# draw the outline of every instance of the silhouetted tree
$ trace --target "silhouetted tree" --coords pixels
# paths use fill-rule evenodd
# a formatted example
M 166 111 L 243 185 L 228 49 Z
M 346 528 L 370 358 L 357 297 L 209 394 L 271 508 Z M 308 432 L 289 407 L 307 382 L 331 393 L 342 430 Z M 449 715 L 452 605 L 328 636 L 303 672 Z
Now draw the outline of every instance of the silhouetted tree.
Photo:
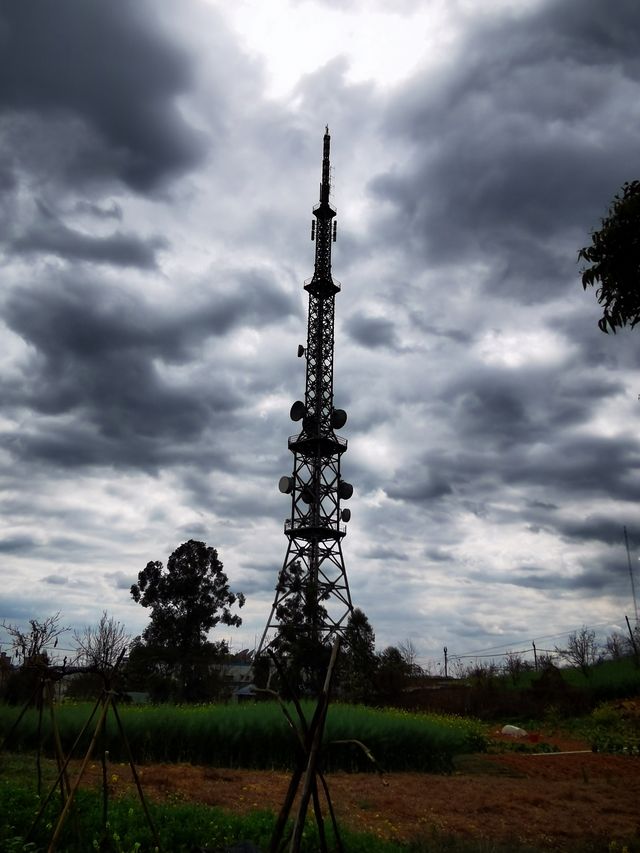
M 472 685 L 481 689 L 488 689 L 495 686 L 495 680 L 498 673 L 498 667 L 494 660 L 481 662 L 476 659 L 474 663 L 469 664 L 466 669 L 466 678 L 470 681 Z
M 410 677 L 417 677 L 423 674 L 422 668 L 417 661 L 417 650 L 413 642 L 409 637 L 399 643 L 397 647 L 408 667 Z
M 613 660 L 618 660 L 630 654 L 632 650 L 631 644 L 629 638 L 617 632 L 614 632 L 606 638 L 605 645 L 606 654 Z
M 190 540 L 177 548 L 170 556 L 165 570 L 161 562 L 151 562 L 138 574 L 138 583 L 131 586 L 131 594 L 134 600 L 151 610 L 150 622 L 132 651 L 132 656 L 145 657 L 163 669 L 168 676 L 177 680 L 175 690 L 179 699 L 193 701 L 209 698 L 207 684 L 220 659 L 228 650 L 225 642 L 212 643 L 207 640 L 208 633 L 219 624 L 238 627 L 242 622 L 241 617 L 230 610 L 235 605 L 242 607 L 245 601 L 244 594 L 232 592 L 216 550 L 199 541 Z M 140 655 L 140 646 L 146 648 Z
M 279 623 L 278 633 L 271 644 L 272 650 L 278 657 L 285 671 L 288 685 L 296 695 L 317 695 L 322 687 L 330 655 L 330 645 L 326 643 L 322 628 L 327 619 L 327 611 L 319 600 L 316 587 L 305 574 L 300 561 L 295 561 L 281 572 L 279 579 L 279 591 L 289 593 L 281 601 L 276 610 L 276 616 Z M 287 695 L 287 684 L 277 683 L 277 688 L 283 695 Z
M 520 679 L 523 673 L 531 668 L 529 662 L 524 659 L 521 654 L 517 652 L 510 651 L 506 654 L 503 666 L 505 671 L 511 678 L 513 684 L 516 685 Z
M 4 622 L 3 626 L 11 638 L 14 659 L 19 664 L 19 669 L 9 673 L 4 683 L 4 697 L 7 702 L 14 704 L 23 702 L 32 696 L 42 674 L 50 663 L 50 657 L 57 646 L 60 636 L 70 629 L 60 626 L 60 612 L 41 620 L 35 619 L 29 620 L 29 629 L 23 629 L 16 625 Z
M 633 327 L 640 321 L 640 181 L 634 180 L 623 185 L 621 195 L 616 193 L 607 217 L 602 220 L 602 227 L 593 233 L 591 245 L 579 250 L 578 257 L 591 265 L 581 270 L 583 289 L 597 284 L 596 297 L 603 309 L 603 316 L 598 322 L 599 329 L 607 334 L 609 328 L 614 332 L 628 323 Z
M 342 648 L 337 673 L 337 681 L 343 697 L 349 701 L 366 703 L 374 700 L 376 693 L 375 679 L 378 667 L 378 659 L 375 653 L 375 635 L 367 617 L 362 610 L 355 608 L 349 618 L 345 628 Z
M 411 671 L 400 650 L 394 646 L 388 646 L 378 654 L 378 662 L 375 682 L 377 692 L 382 699 L 391 700 L 399 694 L 407 684 Z
M 107 675 L 111 673 L 122 654 L 126 651 L 129 644 L 130 638 L 125 632 L 125 628 L 123 624 L 108 615 L 105 609 L 97 625 L 87 626 L 81 631 L 74 631 L 74 639 L 78 648 L 77 661 L 80 665 L 85 666 L 102 675 Z
M 50 652 L 57 646 L 59 637 L 70 629 L 60 626 L 60 614 L 59 612 L 42 620 L 34 619 L 29 620 L 29 630 L 23 630 L 18 626 L 3 622 L 3 626 L 11 638 L 13 652 L 19 664 L 23 666 L 39 663 L 46 663 Z
M 594 631 L 584 626 L 578 631 L 574 632 L 569 635 L 566 648 L 560 648 L 556 647 L 556 652 L 571 664 L 579 668 L 585 676 L 589 676 L 591 667 L 598 661 L 599 653 L 599 647 L 596 641 L 596 636 Z

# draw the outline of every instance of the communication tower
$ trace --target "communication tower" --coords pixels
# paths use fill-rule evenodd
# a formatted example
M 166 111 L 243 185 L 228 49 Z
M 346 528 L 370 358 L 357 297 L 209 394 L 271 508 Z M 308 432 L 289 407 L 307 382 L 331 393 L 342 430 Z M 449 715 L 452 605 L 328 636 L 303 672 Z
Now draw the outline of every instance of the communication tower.
M 280 477 L 279 490 L 290 497 L 290 517 L 285 521 L 284 532 L 288 542 L 284 563 L 280 571 L 273 605 L 258 648 L 258 655 L 272 642 L 282 625 L 279 615 L 286 611 L 287 598 L 293 594 L 289 580 L 294 574 L 303 587 L 307 623 L 299 626 L 300 630 L 309 631 L 321 642 L 326 642 L 344 629 L 346 620 L 353 609 L 341 545 L 351 513 L 348 508 L 342 509 L 340 504 L 352 496 L 354 487 L 341 477 L 341 459 L 347 448 L 347 440 L 335 434 L 347 421 L 346 411 L 333 407 L 334 309 L 335 297 L 342 285 L 331 277 L 331 248 L 336 239 L 336 211 L 330 203 L 330 134 L 327 126 L 323 142 L 322 176 L 319 203 L 314 206 L 310 237 L 315 243 L 314 275 L 303 283 L 309 297 L 306 347 L 298 346 L 298 357 L 306 357 L 305 399 L 292 403 L 290 418 L 301 426 L 300 432 L 288 438 L 288 447 L 293 455 L 292 475 Z

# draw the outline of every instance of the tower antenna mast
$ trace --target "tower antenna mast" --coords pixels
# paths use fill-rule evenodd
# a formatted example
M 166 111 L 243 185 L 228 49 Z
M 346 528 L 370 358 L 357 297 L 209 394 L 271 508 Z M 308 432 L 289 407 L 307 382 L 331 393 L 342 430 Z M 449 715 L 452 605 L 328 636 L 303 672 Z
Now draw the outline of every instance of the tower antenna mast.
M 626 526 L 623 527 L 624 533 L 625 543 L 628 561 L 628 565 L 634 609 L 636 627 L 639 624 L 638 609 L 632 565 L 630 555 L 628 538 Z
M 347 423 L 347 413 L 333 406 L 334 317 L 335 297 L 341 290 L 341 284 L 333 279 L 331 269 L 331 248 L 336 239 L 336 212 L 330 201 L 330 134 L 327 126 L 324 137 L 319 203 L 313 207 L 311 238 L 315 243 L 314 275 L 303 283 L 309 295 L 306 347 L 298 347 L 298 356 L 306 356 L 305 399 L 292 403 L 290 418 L 301 426 L 300 432 L 288 438 L 288 447 L 293 455 L 293 473 L 280 479 L 279 490 L 290 497 L 290 517 L 285 521 L 284 532 L 288 542 L 283 565 L 280 571 L 272 608 L 257 651 L 257 657 L 275 640 L 291 612 L 288 608 L 292 596 L 302 594 L 304 616 L 303 625 L 287 625 L 288 631 L 297 630 L 316 641 L 327 643 L 344 630 L 347 619 L 353 609 L 341 545 L 351 513 L 340 504 L 351 497 L 354 487 L 341 477 L 341 459 L 347 448 L 347 441 L 335 433 Z

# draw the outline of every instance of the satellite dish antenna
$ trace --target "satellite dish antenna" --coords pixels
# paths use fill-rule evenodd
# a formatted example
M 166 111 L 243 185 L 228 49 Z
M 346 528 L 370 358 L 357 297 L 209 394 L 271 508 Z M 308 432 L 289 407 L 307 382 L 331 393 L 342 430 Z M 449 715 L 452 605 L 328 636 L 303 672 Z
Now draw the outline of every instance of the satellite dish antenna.
M 306 409 L 305 404 L 301 401 L 295 401 L 291 407 L 290 412 L 290 417 L 292 421 L 300 421 L 304 417 L 306 413 Z
M 353 485 L 345 481 L 341 480 L 338 487 L 338 493 L 340 498 L 345 500 L 350 498 L 353 494 Z
M 297 353 L 297 357 L 300 358 L 305 354 L 305 349 L 302 345 L 298 345 Z
M 341 513 L 341 517 L 342 521 L 346 522 L 350 521 L 351 517 L 351 510 L 347 508 L 344 508 Z
M 331 424 L 334 429 L 340 429 L 344 426 L 347 421 L 347 414 L 345 410 L 341 409 L 333 409 L 331 417 Z
M 292 492 L 293 486 L 293 481 L 291 477 L 287 476 L 282 476 L 279 480 L 278 485 L 279 491 L 284 494 L 288 494 Z

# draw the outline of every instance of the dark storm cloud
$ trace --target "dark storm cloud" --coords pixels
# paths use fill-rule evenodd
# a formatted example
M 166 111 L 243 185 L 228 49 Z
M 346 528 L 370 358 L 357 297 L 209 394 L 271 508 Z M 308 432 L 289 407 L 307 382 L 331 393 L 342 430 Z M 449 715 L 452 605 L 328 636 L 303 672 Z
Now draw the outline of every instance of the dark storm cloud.
M 364 315 L 353 315 L 344 325 L 345 330 L 350 337 L 358 343 L 365 347 L 374 349 L 384 347 L 393 349 L 396 345 L 396 334 L 393 322 L 383 317 L 376 317 Z
M 436 547 L 425 548 L 424 555 L 430 560 L 436 562 L 452 562 L 452 555 L 442 548 Z
M 636 519 L 629 513 L 628 518 L 624 519 L 617 515 L 615 517 L 603 515 L 592 515 L 580 520 L 573 520 L 559 521 L 557 525 L 558 532 L 569 539 L 581 541 L 590 540 L 601 542 L 607 545 L 621 547 L 624 543 L 623 527 L 625 520 L 630 526 Z
M 391 499 L 422 502 L 426 503 L 439 500 L 452 493 L 452 486 L 447 477 L 439 472 L 436 465 L 431 469 L 423 470 L 421 474 L 404 476 L 408 473 L 403 471 L 401 477 L 384 489 Z
M 13 190 L 17 187 L 17 179 L 14 173 L 11 163 L 0 154 L 0 191 L 7 193 Z
M 116 589 L 123 590 L 129 590 L 131 586 L 135 581 L 135 574 L 128 575 L 121 571 L 115 571 L 117 572 L 105 573 L 104 577 L 110 585 L 113 585 Z
M 533 489 L 540 495 L 549 495 L 562 509 L 589 498 L 615 499 L 632 502 L 640 499 L 640 458 L 637 441 L 633 438 L 627 438 L 585 435 L 578 432 L 569 431 L 552 436 L 554 440 L 504 448 L 489 446 L 480 452 L 472 447 L 457 450 L 430 450 L 417 459 L 411 469 L 398 472 L 386 490 L 389 497 L 421 503 L 436 502 L 454 493 L 458 499 L 467 499 L 471 510 L 476 501 L 480 513 L 484 502 L 497 499 L 505 486 L 522 488 L 530 494 Z M 547 515 L 538 508 L 528 511 L 526 502 L 519 513 L 524 520 L 533 518 L 539 525 L 554 528 L 558 522 L 556 509 Z M 584 539 L 593 538 L 586 527 Z
M 552 445 L 533 448 L 519 459 L 514 456 L 509 460 L 505 460 L 503 479 L 505 483 L 527 483 L 549 489 L 554 496 L 564 495 L 567 500 L 572 495 L 585 499 L 589 497 L 613 498 L 624 501 L 637 502 L 640 497 L 640 458 L 637 441 L 631 437 L 627 438 L 574 434 L 569 433 L 558 437 Z
M 6 537 L 0 539 L 0 553 L 17 554 L 30 553 L 37 544 L 35 537 L 28 535 L 17 535 Z
M 11 250 L 17 254 L 52 254 L 68 260 L 81 260 L 118 266 L 130 266 L 145 269 L 155 269 L 157 265 L 156 255 L 158 250 L 168 248 L 168 241 L 160 236 L 144 239 L 120 232 L 104 237 L 97 237 L 80 232 L 67 226 L 42 202 L 37 202 L 38 217 L 23 234 L 13 239 L 10 244 Z
M 524 445 L 555 440 L 556 432 L 586 422 L 604 401 L 622 392 L 625 385 L 610 378 L 584 375 L 578 367 L 570 366 L 550 369 L 530 368 L 526 364 L 519 369 L 501 370 L 480 367 L 447 384 L 440 396 L 456 414 L 455 427 L 461 438 L 472 439 L 477 444 L 485 441 L 503 448 L 512 445 Z
M 86 124 L 103 142 L 102 151 L 82 146 L 69 169 L 69 176 L 81 177 L 109 171 L 138 191 L 154 189 L 166 176 L 178 174 L 195 165 L 204 153 L 200 135 L 186 123 L 176 105 L 176 98 L 190 86 L 189 56 L 160 32 L 152 3 L 129 3 L 124 0 L 50 3 L 45 0 L 28 0 L 18 3 L 0 0 L 0 115 L 29 114 L 36 116 L 71 116 Z
M 362 557 L 371 560 L 394 561 L 404 561 L 408 560 L 408 556 L 397 550 L 398 549 L 382 545 L 369 548 L 362 552 Z
M 33 347 L 20 376 L 8 375 L 3 381 L 5 405 L 26 407 L 50 420 L 40 428 L 29 427 L 7 442 L 13 452 L 23 458 L 36 458 L 64 466 L 117 464 L 145 468 L 164 462 L 198 458 L 198 441 L 207 429 L 217 426 L 232 430 L 234 414 L 245 404 L 231 373 L 219 365 L 202 388 L 197 377 L 178 382 L 165 378 L 157 365 L 190 364 L 207 338 L 223 335 L 243 325 L 258 327 L 273 324 L 298 308 L 265 273 L 248 271 L 228 275 L 229 293 L 198 295 L 199 304 L 157 307 L 143 297 L 127 294 L 102 279 L 53 274 L 47 284 L 27 286 L 13 291 L 6 300 L 4 312 L 6 324 Z M 224 466 L 225 451 L 211 448 L 208 459 Z
M 540 571 L 536 569 L 530 572 L 530 567 L 522 567 L 509 574 L 508 579 L 502 578 L 502 582 L 521 587 L 585 596 L 596 596 L 604 593 L 615 594 L 624 594 L 625 581 L 629 578 L 622 572 L 622 567 L 611 562 L 595 558 L 592 565 L 570 575 L 563 571 L 554 572 L 553 570 Z
M 484 258 L 490 266 L 487 287 L 527 303 L 557 296 L 564 280 L 574 279 L 577 244 L 571 253 L 564 250 L 596 224 L 615 189 L 632 176 L 624 169 L 637 160 L 637 122 L 622 109 L 613 133 L 611 126 L 612 99 L 621 99 L 626 77 L 629 98 L 640 74 L 636 53 L 640 29 L 640 7 L 630 0 L 617 7 L 615 16 L 606 0 L 575 1 L 552 4 L 474 30 L 453 58 L 451 74 L 416 80 L 395 98 L 386 120 L 386 133 L 412 145 L 413 157 L 371 181 L 373 195 L 394 203 L 394 213 L 387 225 L 398 236 L 409 234 L 414 250 L 425 254 L 432 264 Z

